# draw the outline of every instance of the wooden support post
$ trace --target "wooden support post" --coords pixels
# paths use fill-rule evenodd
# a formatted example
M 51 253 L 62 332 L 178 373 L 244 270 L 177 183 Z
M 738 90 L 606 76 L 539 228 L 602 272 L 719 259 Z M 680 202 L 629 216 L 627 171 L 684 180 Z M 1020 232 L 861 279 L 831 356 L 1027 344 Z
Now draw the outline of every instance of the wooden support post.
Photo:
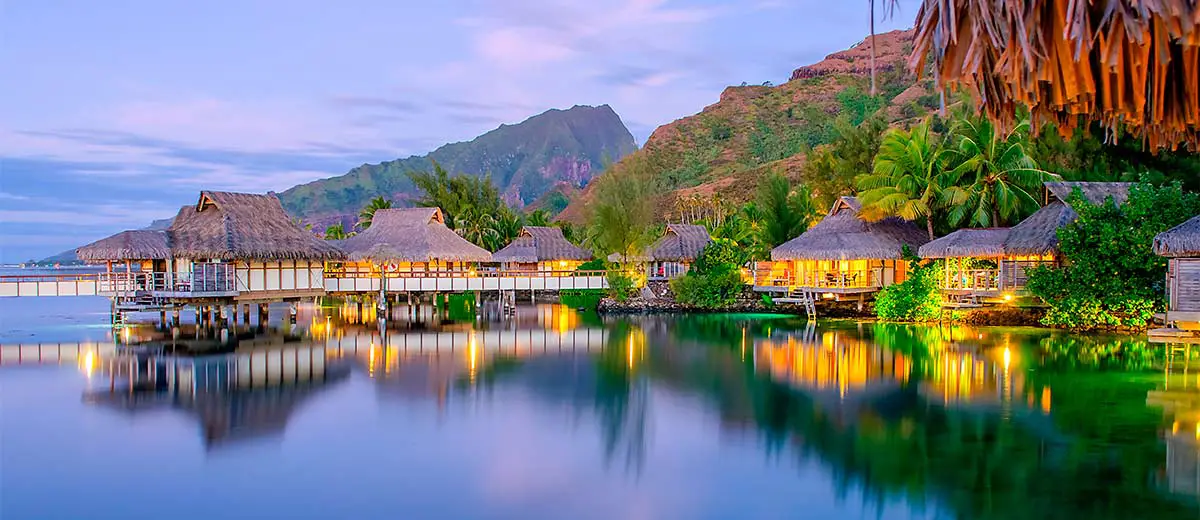
M 195 317 L 195 324 L 198 328 L 202 323 L 202 309 L 200 305 L 194 305 Z
M 163 328 L 166 329 L 168 324 L 167 321 L 166 314 L 166 310 L 164 310 L 166 309 L 160 310 L 160 323 Z
M 250 304 L 243 304 L 243 320 L 246 325 L 250 325 L 251 322 L 250 317 Z
M 179 327 L 180 323 L 180 311 L 178 307 L 173 310 L 172 321 L 172 327 Z

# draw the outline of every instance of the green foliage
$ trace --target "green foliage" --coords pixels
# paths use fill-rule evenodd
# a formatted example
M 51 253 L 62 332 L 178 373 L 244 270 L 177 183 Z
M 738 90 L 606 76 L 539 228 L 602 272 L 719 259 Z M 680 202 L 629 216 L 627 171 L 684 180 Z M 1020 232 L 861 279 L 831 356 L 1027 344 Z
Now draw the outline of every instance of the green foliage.
M 392 207 L 392 202 L 381 196 L 372 199 L 359 213 L 358 226 L 364 230 L 369 228 L 372 222 L 375 212 L 380 209 L 387 209 Z
M 938 283 L 942 276 L 941 263 L 935 262 L 919 266 L 914 260 L 910 265 L 914 266 L 908 279 L 903 282 L 883 288 L 876 297 L 875 311 L 878 318 L 890 321 L 921 322 L 938 320 L 941 309 L 941 297 Z
M 690 272 L 683 276 L 671 281 L 671 287 L 677 301 L 683 304 L 701 308 L 714 309 L 730 306 L 736 302 L 744 287 L 739 269 L 722 268 L 703 274 Z
M 530 226 L 537 226 L 544 227 L 550 225 L 550 215 L 547 210 L 539 208 L 525 215 L 524 224 Z
M 421 195 L 415 203 L 419 206 L 441 208 L 449 226 L 456 230 L 460 220 L 465 219 L 468 211 L 495 216 L 502 212 L 512 212 L 502 199 L 498 190 L 489 176 L 452 175 L 439 164 L 435 162 L 431 171 L 409 171 L 408 176 Z
M 756 207 L 761 214 L 762 224 L 759 240 L 769 249 L 777 246 L 797 236 L 805 231 L 818 213 L 815 200 L 807 187 L 801 186 L 793 190 L 791 183 L 782 174 L 772 173 L 760 182 L 756 195 Z
M 1144 184 L 1134 185 L 1126 203 L 1118 206 L 1110 200 L 1098 205 L 1091 204 L 1075 192 L 1069 202 L 1080 218 L 1058 230 L 1061 251 L 1067 262 L 1065 266 L 1056 268 L 1044 267 L 1029 270 L 1028 289 L 1050 306 L 1043 323 L 1077 330 L 1120 327 L 1140 329 L 1146 327 L 1155 310 L 1162 308 L 1166 259 L 1153 254 L 1152 245 L 1154 236 L 1200 213 L 1200 196 L 1184 192 L 1178 183 L 1160 187 Z
M 856 86 L 852 85 L 837 93 L 836 97 L 842 113 L 848 117 L 851 125 L 858 125 L 877 112 L 887 103 L 882 96 L 871 96 Z
M 605 259 L 599 258 L 595 258 L 583 263 L 576 269 L 579 271 L 599 271 L 608 269 L 608 263 Z
M 1029 154 L 1028 121 L 1020 121 L 1006 134 L 1000 134 L 990 120 L 979 116 L 960 113 L 953 123 L 951 140 L 957 147 L 952 155 L 956 165 L 952 171 L 950 182 L 957 183 L 943 191 L 949 224 L 956 226 L 964 224 L 979 227 L 988 227 L 1012 224 L 1035 211 L 1039 205 L 1035 195 L 1039 194 L 1044 182 L 1053 176 L 1040 169 Z
M 1031 144 L 1030 152 L 1042 167 L 1060 173 L 1067 181 L 1134 182 L 1140 181 L 1161 184 L 1180 181 L 1186 190 L 1195 191 L 1200 190 L 1200 155 L 1186 149 L 1151 151 L 1143 146 L 1143 142 L 1124 133 L 1114 136 L 1106 142 L 1101 138 L 1109 134 L 1094 122 L 1088 129 L 1077 131 L 1069 137 L 1065 137 L 1052 124 L 1043 127 Z
M 345 231 L 343 224 L 339 222 L 326 228 L 324 235 L 324 240 L 341 240 L 347 238 L 348 236 Z
M 703 249 L 687 274 L 672 281 L 671 287 L 677 301 L 686 305 L 703 308 L 720 308 L 735 304 L 744 287 L 740 267 L 747 259 L 747 253 L 733 242 L 727 239 L 716 239 Z
M 608 291 L 608 295 L 619 302 L 624 302 L 637 293 L 637 282 L 633 277 L 624 271 L 620 270 L 610 270 L 607 275 Z
M 857 125 L 850 125 L 846 119 L 840 117 L 835 123 L 835 129 L 838 137 L 827 145 L 818 147 L 808 154 L 802 170 L 802 175 L 805 182 L 819 197 L 820 207 L 828 209 L 840 195 L 853 193 L 855 176 L 872 171 L 881 142 L 883 133 L 888 127 L 880 117 L 873 117 Z
M 936 212 L 948 204 L 962 201 L 946 199 L 947 188 L 952 186 L 953 175 L 945 170 L 946 159 L 940 138 L 930 132 L 927 120 L 907 131 L 898 129 L 889 130 L 884 136 L 871 173 L 858 177 L 855 182 L 861 190 L 860 199 L 868 216 L 896 216 L 909 220 L 925 220 L 930 240 L 934 238 L 933 224 Z
M 635 256 L 650 238 L 650 230 L 655 218 L 655 198 L 649 194 L 656 193 L 653 177 L 658 171 L 655 163 L 643 156 L 633 156 L 619 167 L 611 168 L 597 179 L 589 216 L 587 240 L 598 256 L 606 256 L 611 253 L 618 253 L 623 259 Z
M 596 289 L 576 289 L 574 290 L 563 290 L 559 292 L 560 303 L 569 307 L 576 309 L 595 309 L 600 300 L 606 295 L 605 291 Z

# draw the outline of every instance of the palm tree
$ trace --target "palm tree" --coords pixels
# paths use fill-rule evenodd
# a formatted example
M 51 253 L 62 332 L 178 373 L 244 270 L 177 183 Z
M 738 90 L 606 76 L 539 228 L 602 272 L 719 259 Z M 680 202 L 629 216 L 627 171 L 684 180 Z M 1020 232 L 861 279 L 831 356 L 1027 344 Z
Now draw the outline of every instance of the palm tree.
M 945 204 L 962 202 L 961 198 L 947 197 L 946 190 L 954 177 L 943 169 L 945 152 L 936 137 L 931 134 L 927 120 L 907 131 L 896 129 L 890 131 L 884 136 L 874 163 L 873 172 L 857 177 L 856 182 L 860 190 L 859 196 L 864 208 L 864 217 L 877 218 L 896 216 L 909 220 L 925 219 L 929 239 L 934 239 L 933 223 L 934 213 Z
M 958 225 L 965 222 L 972 226 L 987 227 L 1015 221 L 1039 207 L 1035 196 L 1044 182 L 1055 176 L 1040 169 L 1027 151 L 1029 120 L 1020 121 L 1008 134 L 999 135 L 992 122 L 983 118 L 961 117 L 952 130 L 953 138 L 957 143 L 956 160 L 959 164 L 954 168 L 953 177 L 960 178 L 965 186 L 949 190 L 945 193 L 957 203 L 948 207 L 948 217 L 951 224 Z
M 802 185 L 794 190 L 786 177 L 776 172 L 769 175 L 758 187 L 756 208 L 761 214 L 760 240 L 767 249 L 775 247 L 804 232 L 818 211 L 811 190 Z
M 341 222 L 329 226 L 325 229 L 324 236 L 324 240 L 341 240 L 347 238 L 347 235 Z
M 550 214 L 544 209 L 539 208 L 531 212 L 525 216 L 525 224 L 531 226 L 537 226 L 542 227 L 550 225 Z
M 392 202 L 381 196 L 377 196 L 369 201 L 369 202 L 360 212 L 357 226 L 363 230 L 368 229 L 371 225 L 375 212 L 380 209 L 387 209 L 392 207 Z
M 497 229 L 497 219 L 490 214 L 473 207 L 469 207 L 462 210 L 454 221 L 454 231 L 467 240 L 490 251 L 496 251 L 502 235 Z

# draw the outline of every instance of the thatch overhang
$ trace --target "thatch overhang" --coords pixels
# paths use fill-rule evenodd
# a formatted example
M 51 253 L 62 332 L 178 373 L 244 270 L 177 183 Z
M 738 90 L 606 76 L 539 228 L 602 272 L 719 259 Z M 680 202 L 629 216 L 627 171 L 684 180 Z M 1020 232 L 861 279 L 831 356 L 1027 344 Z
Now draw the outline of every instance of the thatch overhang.
M 390 208 L 377 210 L 368 229 L 343 241 L 342 246 L 353 260 L 362 260 L 376 262 L 432 262 L 436 261 L 471 262 L 492 262 L 492 255 L 486 250 L 466 240 L 445 225 L 443 213 L 437 208 Z
M 995 258 L 1005 256 L 1004 244 L 1009 232 L 1009 228 L 985 228 L 981 229 L 960 229 L 923 245 L 918 249 L 918 256 L 925 259 L 960 258 Z
M 127 230 L 75 249 L 80 259 L 89 262 L 122 261 L 159 260 L 169 258 L 171 253 L 168 244 L 167 234 L 165 230 Z
M 649 248 L 644 256 L 643 261 L 673 262 L 692 262 L 708 244 L 713 240 L 704 226 L 687 224 L 667 224 L 664 235 Z
M 1200 257 L 1200 216 L 1192 218 L 1177 226 L 1159 234 L 1155 238 L 1153 244 L 1154 252 L 1160 256 L 1169 257 Z
M 202 191 L 197 205 L 183 207 L 168 230 L 168 237 L 172 255 L 178 258 L 269 261 L 292 260 L 324 261 L 345 259 L 345 253 L 333 245 L 301 229 L 288 215 L 274 194 L 265 195 L 212 191 Z
M 915 251 L 922 245 L 929 242 L 926 232 L 914 223 L 895 217 L 890 217 L 874 222 L 868 222 L 859 216 L 861 205 L 855 197 L 842 196 L 836 201 L 825 218 L 804 233 L 772 250 L 771 254 L 772 260 L 848 260 L 871 259 L 898 259 L 902 257 L 903 249 L 906 245 Z
M 926 59 L 932 61 L 933 76 L 942 88 L 962 87 L 971 92 L 989 117 L 1005 127 L 1012 125 L 1020 105 L 1030 109 L 1036 127 L 1050 121 L 1069 134 L 1083 119 L 1098 121 L 1114 136 L 1121 128 L 1147 140 L 1152 149 L 1198 144 L 1200 137 L 1200 33 L 1197 29 L 1197 9 L 1190 0 L 1162 0 L 1144 3 L 1125 0 L 1038 0 L 1019 2 L 960 0 L 923 0 L 915 22 L 916 35 L 910 65 L 917 71 L 924 71 Z
M 592 258 L 591 253 L 573 244 L 566 239 L 560 228 L 554 227 L 532 226 L 524 226 L 516 240 L 492 254 L 492 260 L 496 262 L 507 262 L 528 263 L 565 260 L 576 261 L 586 261 Z
M 1071 195 L 1077 188 L 1090 204 L 1102 204 L 1110 197 L 1116 204 L 1122 204 L 1127 200 L 1133 183 L 1079 182 L 1046 182 L 1045 186 L 1047 190 L 1049 203 L 1010 229 L 1004 243 L 1005 253 L 1009 255 L 1039 255 L 1052 254 L 1058 251 L 1058 229 L 1074 221 L 1079 216 L 1068 204 Z

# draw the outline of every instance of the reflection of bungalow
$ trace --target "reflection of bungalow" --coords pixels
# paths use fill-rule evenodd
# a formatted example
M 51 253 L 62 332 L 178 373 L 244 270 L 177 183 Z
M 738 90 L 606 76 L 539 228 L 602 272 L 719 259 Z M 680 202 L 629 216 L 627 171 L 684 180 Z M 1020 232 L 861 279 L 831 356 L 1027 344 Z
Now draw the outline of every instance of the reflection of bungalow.
M 700 225 L 680 224 L 667 224 L 664 235 L 647 250 L 645 257 L 647 264 L 647 280 L 663 280 L 676 278 L 685 274 L 700 253 L 712 240 L 706 228 Z
M 492 261 L 502 263 L 502 269 L 508 271 L 536 271 L 540 272 L 573 271 L 583 262 L 591 259 L 592 255 L 587 251 L 569 242 L 564 236 L 561 229 L 556 227 L 524 226 L 516 239 L 505 247 L 492 254 Z
M 347 275 L 378 276 L 381 269 L 394 276 L 432 276 L 439 273 L 472 271 L 477 263 L 491 261 L 491 254 L 486 250 L 466 240 L 447 227 L 441 210 L 437 208 L 409 208 L 405 209 L 383 209 L 377 210 L 368 229 L 346 240 L 341 243 L 353 262 L 338 267 Z
M 1154 250 L 1157 254 L 1168 258 L 1167 280 L 1168 306 L 1166 321 L 1180 329 L 1195 331 L 1200 329 L 1200 217 L 1195 217 L 1179 225 L 1156 236 L 1154 242 Z
M 893 216 L 871 223 L 859 216 L 861 205 L 855 197 L 844 196 L 839 198 L 823 220 L 804 233 L 772 250 L 772 263 L 760 266 L 755 286 L 756 290 L 786 292 L 798 289 L 840 295 L 869 293 L 905 279 L 909 264 L 901 259 L 904 247 L 908 246 L 914 251 L 928 240 L 926 233 L 913 223 Z

